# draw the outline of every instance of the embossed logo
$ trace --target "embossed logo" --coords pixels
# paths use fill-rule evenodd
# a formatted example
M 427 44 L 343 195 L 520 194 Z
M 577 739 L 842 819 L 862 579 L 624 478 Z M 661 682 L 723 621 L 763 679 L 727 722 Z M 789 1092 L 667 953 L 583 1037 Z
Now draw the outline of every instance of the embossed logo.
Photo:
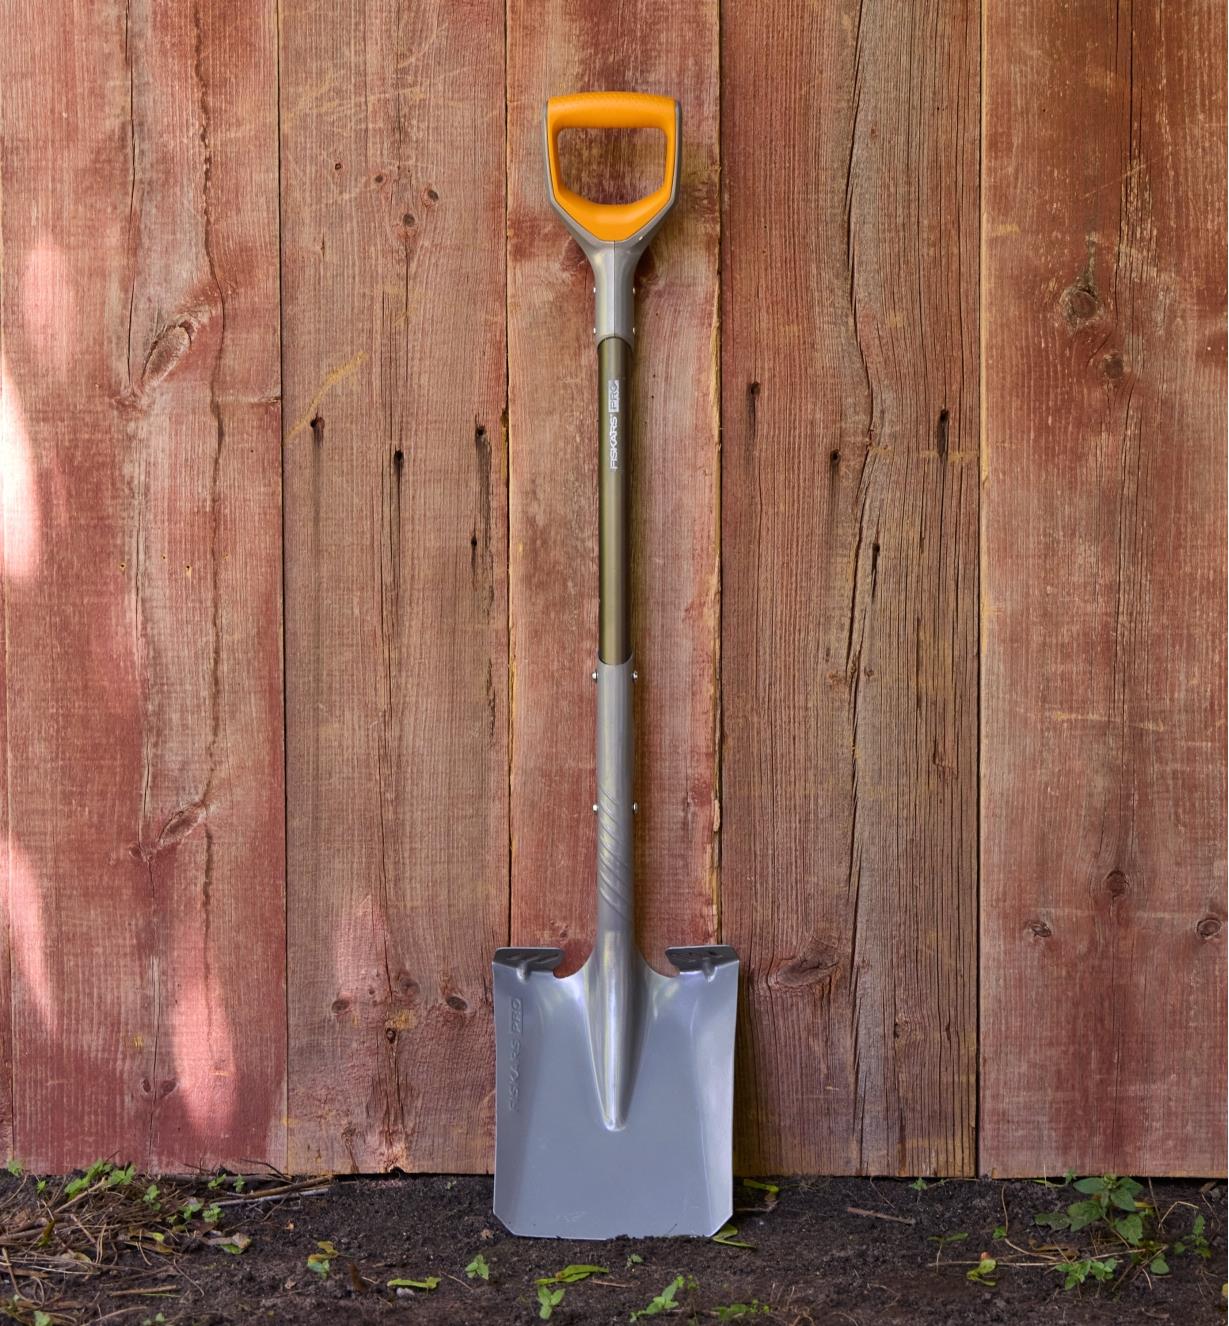
M 521 998 L 513 998 L 510 1005 L 509 1030 L 511 1034 L 508 1042 L 509 1056 L 506 1086 L 508 1110 L 517 1111 L 519 1100 L 519 1062 L 522 1045 L 523 1011 Z
M 619 466 L 619 419 L 621 383 L 619 379 L 612 379 L 607 382 L 608 442 L 608 465 L 610 470 L 617 470 Z

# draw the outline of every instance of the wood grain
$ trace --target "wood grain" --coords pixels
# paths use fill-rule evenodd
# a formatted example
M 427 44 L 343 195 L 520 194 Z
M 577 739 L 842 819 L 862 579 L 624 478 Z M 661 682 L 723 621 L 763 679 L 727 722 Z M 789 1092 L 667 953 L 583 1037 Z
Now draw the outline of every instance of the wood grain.
M 729 5 L 723 19 L 723 627 L 722 932 L 745 962 L 736 1163 L 741 1172 L 971 1173 L 974 1162 L 977 768 L 979 14 L 975 3 L 778 5 L 770 30 L 754 5 Z
M 541 120 L 547 97 L 577 90 L 624 89 L 672 95 L 682 103 L 683 161 L 679 201 L 638 270 L 632 418 L 633 642 L 640 679 L 636 696 L 637 916 L 640 941 L 651 962 L 671 972 L 662 950 L 671 943 L 704 943 L 716 932 L 716 807 L 718 430 L 717 401 L 718 114 L 717 4 L 655 6 L 644 0 L 614 7 L 553 0 L 544 5 L 513 0 L 508 9 L 508 258 L 510 457 L 510 636 L 513 659 L 512 836 L 512 940 L 563 946 L 566 972 L 581 965 L 591 945 L 595 901 L 593 671 L 597 648 L 597 436 L 592 280 L 586 259 L 552 212 L 544 183 Z M 634 197 L 660 182 L 660 145 L 597 133 L 576 145 L 564 134 L 564 173 L 573 187 L 603 202 Z
M 506 531 L 503 117 L 503 8 L 492 0 L 403 5 L 387 0 L 346 5 L 320 0 L 283 9 L 281 60 L 282 188 L 286 420 L 285 443 L 289 887 L 290 1165 L 294 1170 L 480 1170 L 489 1167 L 493 1090 L 488 963 L 507 933 Z
M 3 393 L 0 452 L 3 479 L 8 901 L 12 916 L 14 1152 L 30 1167 L 55 1173 L 107 1155 L 159 1170 L 284 1158 L 284 911 L 276 129 L 274 14 L 267 5 L 74 3 L 55 5 L 10 4 L 0 62 L 3 121 Z
M 1064 1170 L 1214 1175 L 1225 1171 L 1225 1036 L 1225 150 L 1224 7 L 1209 0 L 1182 4 L 988 6 L 986 31 L 985 254 L 986 359 L 981 1134 L 980 1169 L 1000 1176 Z

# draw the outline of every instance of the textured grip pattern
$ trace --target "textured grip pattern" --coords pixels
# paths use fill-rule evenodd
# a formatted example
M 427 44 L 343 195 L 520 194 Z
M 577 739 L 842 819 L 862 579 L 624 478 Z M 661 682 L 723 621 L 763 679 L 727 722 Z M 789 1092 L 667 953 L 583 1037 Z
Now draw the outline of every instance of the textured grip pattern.
M 598 664 L 597 709 L 597 798 L 598 810 L 597 845 L 598 937 L 615 933 L 632 939 L 634 928 L 632 764 L 633 760 L 632 693 L 632 659 L 620 665 Z

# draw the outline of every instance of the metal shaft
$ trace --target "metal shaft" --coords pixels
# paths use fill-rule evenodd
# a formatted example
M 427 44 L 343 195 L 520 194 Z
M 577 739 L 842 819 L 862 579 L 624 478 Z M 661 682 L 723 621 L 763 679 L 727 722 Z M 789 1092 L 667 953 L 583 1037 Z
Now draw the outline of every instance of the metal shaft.
M 639 1025 L 640 985 L 637 978 L 642 963 L 635 946 L 633 867 L 633 797 L 632 654 L 630 620 L 630 344 L 613 334 L 598 343 L 599 535 L 599 655 L 597 678 L 596 780 L 597 784 L 597 910 L 594 954 L 586 968 L 591 1048 L 605 1127 L 618 1130 L 624 1126 L 634 1080 L 636 1029 Z
M 629 527 L 630 519 L 630 431 L 629 427 L 631 347 L 619 336 L 609 336 L 598 344 L 599 523 L 599 658 L 604 664 L 617 665 L 626 662 L 631 656 Z

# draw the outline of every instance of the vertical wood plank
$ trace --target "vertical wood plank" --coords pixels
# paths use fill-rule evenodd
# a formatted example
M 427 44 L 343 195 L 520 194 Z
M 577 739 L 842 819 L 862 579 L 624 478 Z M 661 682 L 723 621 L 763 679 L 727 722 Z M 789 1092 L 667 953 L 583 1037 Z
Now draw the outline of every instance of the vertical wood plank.
M 1002 1176 L 1064 1170 L 1198 1174 L 1225 1170 L 1225 395 L 1225 11 L 1214 0 L 1180 4 L 988 5 L 986 12 L 985 302 L 986 354 L 981 1170 Z
M 16 1154 L 30 1166 L 53 1173 L 109 1154 L 162 1169 L 284 1158 L 284 909 L 275 19 L 271 5 L 108 3 L 34 4 L 11 4 L 0 61 L 3 120 L 3 480 L 8 899 L 11 912 Z
M 718 577 L 717 304 L 718 75 L 716 3 L 655 5 L 643 0 L 615 7 L 551 0 L 544 5 L 511 0 L 508 12 L 508 162 L 511 649 L 513 662 L 512 833 L 512 937 L 515 943 L 556 943 L 566 951 L 562 972 L 577 969 L 591 947 L 595 901 L 594 687 L 589 679 L 597 657 L 597 495 L 596 370 L 590 269 L 551 209 L 544 182 L 541 122 L 547 98 L 572 91 L 622 89 L 673 95 L 683 106 L 683 164 L 679 201 L 639 268 L 631 435 L 633 499 L 633 641 L 638 670 L 636 751 L 638 932 L 647 957 L 664 971 L 668 944 L 705 942 L 716 933 L 716 757 Z M 599 200 L 634 197 L 660 182 L 660 143 L 631 144 L 597 133 L 581 145 L 562 143 L 570 186 Z
M 507 933 L 506 554 L 503 10 L 497 0 L 430 2 L 301 0 L 282 9 L 281 79 L 285 428 L 291 1168 L 480 1170 L 489 1167 L 493 1080 L 488 963 Z
M 977 764 L 979 14 L 975 3 L 852 3 L 778 5 L 770 26 L 754 4 L 729 4 L 723 16 L 723 747 L 722 892 L 724 936 L 744 957 L 746 976 L 736 1162 L 742 1170 L 965 1174 L 974 1166 Z

